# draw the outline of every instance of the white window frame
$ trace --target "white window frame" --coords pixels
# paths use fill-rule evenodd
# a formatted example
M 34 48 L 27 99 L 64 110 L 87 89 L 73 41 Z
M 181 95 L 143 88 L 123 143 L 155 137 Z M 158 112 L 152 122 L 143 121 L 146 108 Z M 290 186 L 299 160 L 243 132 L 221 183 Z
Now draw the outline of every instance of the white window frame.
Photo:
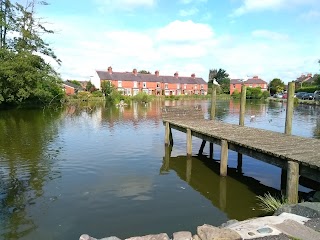
M 202 83 L 201 85 L 201 90 L 205 89 L 204 88 L 204 85 Z
M 138 88 L 138 85 L 136 80 L 135 82 L 134 80 L 133 85 L 134 88 Z
M 162 87 L 161 86 L 160 82 L 155 83 L 158 85 L 156 85 L 157 87 L 158 88 Z
M 168 83 L 165 83 L 165 89 L 168 89 Z
M 197 84 L 195 84 L 194 87 L 194 89 L 197 89 Z
M 143 82 L 143 88 L 147 88 L 147 83 L 145 82 Z
M 122 81 L 118 81 L 118 88 L 122 88 Z
M 177 84 L 177 89 L 180 89 L 180 83 Z
M 184 89 L 187 89 L 187 84 L 184 84 Z

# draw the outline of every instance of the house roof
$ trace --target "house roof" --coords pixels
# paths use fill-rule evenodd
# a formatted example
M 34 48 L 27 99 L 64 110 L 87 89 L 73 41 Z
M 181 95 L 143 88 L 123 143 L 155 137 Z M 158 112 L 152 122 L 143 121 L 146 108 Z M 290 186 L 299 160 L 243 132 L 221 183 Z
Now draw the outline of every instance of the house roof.
M 247 84 L 267 84 L 267 82 L 259 78 L 251 78 L 247 80 L 244 82 Z
M 312 82 L 313 80 L 312 74 L 309 74 L 305 75 L 303 74 L 294 81 L 296 82 L 304 82 L 309 81 L 307 82 Z
M 65 85 L 71 87 L 75 89 L 82 89 L 82 87 L 67 81 L 66 81 L 62 83 L 64 84 L 62 85 Z
M 230 84 L 242 84 L 243 82 L 242 83 L 241 79 L 231 79 L 230 82 Z
M 98 77 L 99 75 L 100 80 L 110 80 L 127 81 L 148 82 L 157 82 L 172 83 L 193 84 L 206 84 L 208 83 L 203 80 L 203 78 L 182 77 L 166 76 L 157 76 L 153 74 L 145 74 L 137 73 L 135 76 L 133 73 L 129 72 L 112 72 L 112 74 L 111 74 L 107 71 L 97 71 Z

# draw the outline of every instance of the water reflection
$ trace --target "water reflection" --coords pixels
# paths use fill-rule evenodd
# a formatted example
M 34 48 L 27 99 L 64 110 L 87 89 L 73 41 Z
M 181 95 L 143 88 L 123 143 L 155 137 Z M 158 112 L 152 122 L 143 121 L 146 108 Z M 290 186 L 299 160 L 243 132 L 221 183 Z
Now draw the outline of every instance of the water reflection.
M 58 133 L 58 121 L 61 116 L 61 111 L 14 110 L 12 111 L 3 111 L 0 116 L 0 216 L 0 236 L 4 239 L 18 239 L 26 235 L 38 227 L 33 220 L 28 214 L 27 210 L 28 206 L 34 205 L 37 198 L 41 197 L 44 193 L 44 189 L 47 181 L 59 177 L 59 171 L 53 168 L 54 160 L 59 153 L 59 149 L 48 149 L 51 143 Z

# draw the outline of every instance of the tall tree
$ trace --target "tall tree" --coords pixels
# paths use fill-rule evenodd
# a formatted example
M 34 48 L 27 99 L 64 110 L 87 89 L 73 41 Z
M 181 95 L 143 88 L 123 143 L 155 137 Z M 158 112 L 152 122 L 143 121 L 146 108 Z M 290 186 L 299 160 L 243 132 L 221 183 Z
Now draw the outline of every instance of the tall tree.
M 0 0 L 0 48 L 6 48 L 7 46 L 7 40 L 8 42 L 7 36 L 8 32 L 12 31 L 14 28 L 14 7 L 11 3 L 10 0 Z
M 212 84 L 214 79 L 218 82 L 223 93 L 229 93 L 230 91 L 230 82 L 229 75 L 226 71 L 226 70 L 220 68 L 219 70 L 215 69 L 210 69 L 209 72 L 209 83 Z
M 284 86 L 285 86 L 283 81 L 282 80 L 278 78 L 274 78 L 270 83 L 269 85 L 270 93 L 273 94 L 281 92 L 284 90 Z

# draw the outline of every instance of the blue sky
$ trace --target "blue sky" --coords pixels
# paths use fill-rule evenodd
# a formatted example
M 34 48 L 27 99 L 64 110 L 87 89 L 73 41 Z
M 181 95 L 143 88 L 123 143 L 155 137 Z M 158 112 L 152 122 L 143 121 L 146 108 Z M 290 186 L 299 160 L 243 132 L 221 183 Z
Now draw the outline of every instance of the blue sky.
M 56 34 L 45 37 L 62 61 L 62 66 L 56 68 L 64 79 L 88 79 L 93 75 L 95 70 L 107 69 L 111 65 L 114 71 L 130 71 L 134 68 L 152 71 L 160 70 L 160 74 L 171 75 L 178 70 L 180 76 L 188 76 L 192 73 L 207 80 L 209 69 L 216 68 L 224 68 L 232 78 L 243 78 L 247 76 L 257 75 L 268 82 L 277 76 L 286 82 L 293 80 L 303 73 L 318 73 L 320 68 L 317 62 L 320 57 L 320 0 L 314 0 L 158 0 L 90 0 L 84 1 L 66 0 L 55 0 L 48 6 L 38 8 L 39 15 L 45 18 L 49 28 L 55 30 Z

